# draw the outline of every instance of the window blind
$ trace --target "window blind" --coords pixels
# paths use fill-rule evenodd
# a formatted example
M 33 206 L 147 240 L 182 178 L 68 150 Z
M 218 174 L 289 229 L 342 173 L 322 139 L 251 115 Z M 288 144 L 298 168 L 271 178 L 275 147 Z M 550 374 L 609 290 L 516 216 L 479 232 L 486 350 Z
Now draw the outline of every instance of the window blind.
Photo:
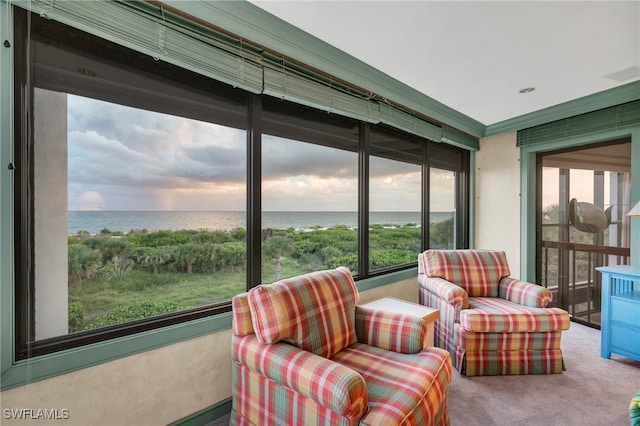
M 445 125 L 442 125 L 442 135 L 440 141 L 449 144 L 463 148 L 473 150 L 479 150 L 479 139 L 455 129 Z
M 280 98 L 326 111 L 372 123 L 380 123 L 380 109 L 376 102 L 355 94 L 349 94 L 322 82 L 316 81 L 283 66 L 278 70 L 278 64 L 273 64 L 273 68 L 264 66 L 264 94 Z
M 187 18 L 169 13 L 162 8 L 143 1 L 11 0 L 12 4 L 137 51 L 253 93 L 269 95 L 329 112 L 373 123 L 383 123 L 433 141 L 446 143 L 472 150 L 478 149 L 478 139 L 449 127 L 435 124 L 390 105 L 384 101 L 351 91 L 346 87 L 332 84 L 329 76 L 320 78 L 311 71 L 281 65 L 273 61 L 273 52 L 267 53 L 260 48 L 233 36 L 202 25 Z
M 639 100 L 592 112 L 521 130 L 517 134 L 517 147 L 530 146 L 560 139 L 567 139 L 609 129 L 617 129 L 640 124 L 640 100 Z
M 222 49 L 219 41 L 183 27 L 167 18 L 161 11 L 152 12 L 151 8 L 118 1 L 18 1 L 11 3 L 33 12 L 156 58 L 254 93 L 260 93 L 262 89 L 262 69 L 260 65 L 245 57 L 240 47 L 236 49 Z
M 385 103 L 380 103 L 381 118 L 381 122 L 391 126 L 405 131 L 412 134 L 417 135 L 436 142 L 440 142 L 441 138 L 441 128 L 434 124 L 428 122 L 414 115 L 408 113 Z

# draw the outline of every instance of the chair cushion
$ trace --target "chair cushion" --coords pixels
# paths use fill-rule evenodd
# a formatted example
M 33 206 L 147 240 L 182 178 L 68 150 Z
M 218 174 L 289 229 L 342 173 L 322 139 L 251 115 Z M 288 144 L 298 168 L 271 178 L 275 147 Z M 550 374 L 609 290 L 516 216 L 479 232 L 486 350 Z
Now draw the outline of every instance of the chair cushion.
M 358 298 L 358 293 L 350 271 L 346 268 L 340 268 L 328 271 L 319 271 L 286 279 L 270 284 L 257 286 L 249 291 L 248 297 L 254 331 L 261 342 L 267 344 L 284 341 L 310 352 L 328 358 L 356 341 L 355 322 L 355 308 Z
M 232 327 L 232 331 L 234 335 L 242 336 L 252 334 L 254 334 L 251 313 L 248 301 L 248 293 L 246 292 L 237 295 L 232 298 L 232 312 L 233 316 Z
M 359 424 L 364 425 L 436 425 L 449 424 L 448 411 L 446 404 L 448 387 L 452 374 L 452 367 L 449 353 L 443 349 L 431 347 L 417 354 L 402 354 L 359 343 L 356 343 L 335 355 L 332 360 L 361 374 L 366 383 L 369 410 Z
M 418 353 L 424 349 L 429 330 L 423 319 L 412 314 L 391 312 L 386 310 L 361 306 L 356 306 L 356 331 L 358 342 L 384 349 L 407 354 Z
M 484 332 L 543 332 L 561 330 L 569 329 L 569 316 L 567 312 L 558 308 L 539 308 L 527 307 L 502 299 L 489 297 L 485 298 L 478 298 L 470 297 L 469 302 L 469 309 L 465 309 L 460 312 L 460 323 L 467 331 Z
M 470 297 L 497 297 L 499 292 L 499 283 L 501 278 L 509 276 L 510 272 L 505 253 L 501 251 L 483 250 L 428 250 L 423 253 L 425 270 L 428 276 L 441 278 L 453 283 L 465 289 Z

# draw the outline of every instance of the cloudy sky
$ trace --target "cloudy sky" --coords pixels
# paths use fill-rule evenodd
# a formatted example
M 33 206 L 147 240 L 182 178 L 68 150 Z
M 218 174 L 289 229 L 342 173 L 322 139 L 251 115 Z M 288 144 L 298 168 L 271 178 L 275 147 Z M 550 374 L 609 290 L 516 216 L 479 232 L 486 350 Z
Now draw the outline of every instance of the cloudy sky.
M 69 210 L 166 210 L 189 211 L 241 211 L 245 209 L 246 146 L 244 131 L 188 119 L 126 107 L 105 102 L 68 95 Z M 357 211 L 357 154 L 269 136 L 263 138 L 263 211 Z M 387 160 L 372 158 L 371 211 L 420 211 L 420 167 Z M 438 211 L 452 211 L 453 181 L 445 174 L 433 176 L 436 185 L 432 195 L 432 209 Z

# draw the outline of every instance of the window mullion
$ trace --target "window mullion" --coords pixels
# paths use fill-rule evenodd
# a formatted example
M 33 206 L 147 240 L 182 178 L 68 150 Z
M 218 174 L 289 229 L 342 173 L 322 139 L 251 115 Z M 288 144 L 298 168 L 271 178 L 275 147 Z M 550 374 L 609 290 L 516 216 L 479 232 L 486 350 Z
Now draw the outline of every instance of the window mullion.
M 247 290 L 261 283 L 261 179 L 262 169 L 261 165 L 262 149 L 262 97 L 258 95 L 253 95 L 249 97 L 248 108 L 247 131 L 247 253 Z
M 358 185 L 359 189 L 358 196 L 358 271 L 358 275 L 363 276 L 368 276 L 369 272 L 369 176 L 369 142 L 370 126 L 366 123 L 362 123 L 360 127 L 359 142 L 360 146 L 359 153 L 359 165 L 358 169 L 359 179 Z

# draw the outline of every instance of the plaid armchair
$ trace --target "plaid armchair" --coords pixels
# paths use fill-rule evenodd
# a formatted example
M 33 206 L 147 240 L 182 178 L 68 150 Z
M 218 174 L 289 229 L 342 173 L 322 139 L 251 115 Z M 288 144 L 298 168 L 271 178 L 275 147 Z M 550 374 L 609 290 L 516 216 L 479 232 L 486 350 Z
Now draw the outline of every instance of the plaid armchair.
M 358 293 L 350 272 L 346 267 L 333 270 L 316 272 L 257 287 L 233 298 L 232 373 L 232 425 L 449 425 L 447 394 L 452 372 L 451 360 L 448 352 L 435 347 L 421 348 L 428 328 L 418 317 L 356 306 Z
M 452 357 L 454 367 L 465 376 L 535 374 L 561 373 L 564 368 L 560 344 L 561 332 L 569 328 L 570 321 L 568 312 L 558 308 L 546 308 L 553 296 L 548 289 L 509 277 L 510 272 L 505 253 L 501 251 L 479 250 L 427 250 L 418 256 L 419 271 L 418 278 L 420 304 L 439 309 L 440 317 L 435 323 L 435 345 L 448 350 Z

